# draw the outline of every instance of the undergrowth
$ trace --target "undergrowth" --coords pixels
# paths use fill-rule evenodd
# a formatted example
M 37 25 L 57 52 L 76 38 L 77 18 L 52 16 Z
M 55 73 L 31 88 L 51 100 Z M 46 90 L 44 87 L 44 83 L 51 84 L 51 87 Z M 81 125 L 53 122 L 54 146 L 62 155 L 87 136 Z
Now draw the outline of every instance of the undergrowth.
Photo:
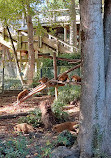
M 26 123 L 31 124 L 34 126 L 32 127 L 37 127 L 41 125 L 42 124 L 41 119 L 41 111 L 38 109 L 33 110 L 35 111 L 30 112 L 30 114 L 24 117 L 22 117 L 19 119 L 19 123 Z
M 16 158 L 22 158 L 20 157 L 24 158 L 29 154 L 29 150 L 27 146 L 29 142 L 27 141 L 25 137 L 21 136 L 21 137 L 15 139 L 13 138 L 8 139 L 10 140 L 5 141 L 5 140 L 1 142 L 0 143 L 0 158 L 14 158 L 18 157 Z
M 38 142 L 36 142 L 35 138 L 31 139 L 32 140 L 25 138 L 27 137 L 21 136 L 20 136 L 16 138 L 11 138 L 7 140 L 1 141 L 0 144 L 0 158 L 24 158 L 28 157 L 43 158 L 51 158 L 52 156 L 52 152 L 57 146 L 61 145 L 61 144 L 65 146 L 70 147 L 75 143 L 76 139 L 77 138 L 70 133 L 71 132 L 65 131 L 65 134 L 63 131 L 59 136 L 58 134 L 57 138 L 51 141 L 48 140 L 46 136 L 45 139 L 46 141 L 44 146 L 40 145 L 38 145 Z M 30 151 L 34 149 L 34 152 L 32 152 Z M 33 142 L 34 140 L 34 144 Z

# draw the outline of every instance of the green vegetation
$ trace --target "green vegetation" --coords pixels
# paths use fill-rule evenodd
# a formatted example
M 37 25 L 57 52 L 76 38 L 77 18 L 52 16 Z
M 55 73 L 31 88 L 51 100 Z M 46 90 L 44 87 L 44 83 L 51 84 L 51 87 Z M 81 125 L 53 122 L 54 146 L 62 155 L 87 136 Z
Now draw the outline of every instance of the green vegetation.
M 56 117 L 57 121 L 57 122 L 61 123 L 59 122 L 66 122 L 64 121 L 68 120 L 68 113 L 63 111 L 62 108 L 62 107 L 65 105 L 60 102 L 56 101 L 53 103 L 52 109 Z
M 57 139 L 50 142 L 45 136 L 45 140 L 46 140 L 45 146 L 38 145 L 38 143 L 33 143 L 33 147 L 32 145 L 33 139 L 31 139 L 31 140 L 23 136 L 20 136 L 16 138 L 11 138 L 7 140 L 3 141 L 0 142 L 0 158 L 18 158 L 25 158 L 26 156 L 30 156 L 31 152 L 30 152 L 32 148 L 34 149 L 34 153 L 32 154 L 36 155 L 37 158 L 51 158 L 52 156 L 52 150 L 56 147 L 60 145 L 62 145 L 70 147 L 74 144 L 76 140 L 76 136 L 73 136 L 70 132 L 66 131 L 65 131 L 58 135 Z
M 21 80 L 11 78 L 9 79 L 8 77 L 6 80 L 5 78 L 4 84 L 5 82 L 4 89 L 7 90 L 15 90 L 22 89 L 22 87 L 20 81 Z
M 42 124 L 41 119 L 41 113 L 39 109 L 35 109 L 34 111 L 30 112 L 30 114 L 25 117 L 21 117 L 19 120 L 19 123 L 26 123 L 31 124 L 35 127 L 37 127 L 41 125 Z
M 8 158 L 14 158 L 18 157 L 16 158 L 22 158 L 20 157 L 24 158 L 29 154 L 29 150 L 27 146 L 29 143 L 26 139 L 26 138 L 22 136 L 20 137 L 19 137 L 15 139 L 12 138 L 8 140 L 0 142 L 0 158 L 5 158 L 3 157 Z
M 77 138 L 77 136 L 72 135 L 69 131 L 65 130 L 63 132 L 58 135 L 56 143 L 58 144 L 56 145 L 63 145 L 69 147 L 71 147 L 75 142 Z
M 61 54 L 57 57 L 60 57 L 70 59 L 80 59 L 81 57 L 80 53 L 73 53 L 75 54 L 71 53 L 73 54 Z M 64 66 L 62 65 L 67 66 L 74 66 L 74 64 L 69 64 L 67 63 L 69 62 L 65 61 L 58 60 L 57 63 L 58 66 Z
M 64 104 L 64 105 L 68 104 L 75 99 L 76 99 L 80 97 L 80 93 L 81 87 L 76 85 L 72 86 L 73 85 L 67 85 L 63 87 L 60 87 L 59 92 L 58 98 L 58 102 L 60 102 Z
M 68 118 L 69 118 L 67 113 L 63 111 L 63 106 L 67 106 L 67 104 L 68 104 L 75 99 L 78 99 L 80 96 L 80 87 L 76 86 L 72 86 L 66 85 L 68 86 L 61 87 L 59 91 L 59 94 L 57 102 L 56 100 L 55 100 L 52 106 L 52 110 L 54 113 L 57 119 L 57 122 L 63 122 L 68 120 Z M 39 127 L 38 126 L 42 125 L 41 118 L 41 111 L 38 109 L 35 110 L 25 117 L 22 117 L 19 119 L 19 123 L 22 123 L 20 122 L 25 123 L 31 124 L 35 127 Z
M 58 99 L 56 102 L 55 100 L 52 106 L 52 109 L 59 122 L 63 122 L 67 120 L 68 120 L 68 114 L 62 110 L 63 108 L 63 106 L 67 106 L 67 104 L 68 104 L 75 99 L 75 100 L 79 98 L 80 96 L 80 87 L 76 86 L 72 86 L 66 85 L 68 86 L 60 87 L 59 92 Z

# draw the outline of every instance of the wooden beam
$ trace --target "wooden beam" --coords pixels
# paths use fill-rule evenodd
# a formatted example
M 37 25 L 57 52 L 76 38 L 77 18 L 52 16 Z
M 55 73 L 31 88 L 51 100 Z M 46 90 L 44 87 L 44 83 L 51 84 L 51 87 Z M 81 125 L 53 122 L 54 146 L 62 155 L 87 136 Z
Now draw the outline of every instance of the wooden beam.
M 63 75 L 64 74 L 66 74 L 80 67 L 82 65 L 80 64 L 78 65 L 74 66 L 76 67 L 71 68 L 58 76 L 59 77 Z
M 81 62 L 81 59 L 69 59 L 60 57 L 56 57 L 57 60 L 65 61 L 72 62 Z M 40 57 L 53 59 L 53 57 L 49 55 L 51 53 L 42 54 L 44 53 L 38 53 L 39 58 Z
M 57 83 L 59 87 L 59 84 L 63 84 L 66 85 L 66 84 L 73 85 L 81 85 L 81 82 L 69 81 L 64 82 L 53 79 L 52 78 L 51 82 L 56 83 Z

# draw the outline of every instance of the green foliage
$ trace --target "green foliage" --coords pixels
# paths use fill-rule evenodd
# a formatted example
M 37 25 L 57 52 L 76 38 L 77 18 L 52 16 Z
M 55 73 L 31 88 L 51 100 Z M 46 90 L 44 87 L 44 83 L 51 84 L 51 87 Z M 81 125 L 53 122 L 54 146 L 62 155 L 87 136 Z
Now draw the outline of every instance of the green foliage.
M 63 87 L 60 87 L 58 98 L 58 102 L 61 102 L 63 104 L 69 104 L 71 100 L 72 102 L 75 98 L 76 99 L 80 97 L 80 91 L 81 87 L 74 85 L 76 86 L 67 85 Z
M 6 78 L 8 79 L 5 79 L 4 84 L 5 82 L 4 89 L 7 90 L 11 90 L 22 89 L 21 83 L 20 80 L 11 78 L 10 79 Z
M 61 134 L 60 133 L 55 141 L 54 139 L 51 143 L 49 140 L 47 141 L 45 146 L 44 147 L 36 146 L 37 152 L 38 153 L 37 158 L 51 158 L 52 156 L 52 150 L 56 147 L 60 145 L 65 145 L 63 146 L 71 147 L 75 142 L 77 138 L 77 137 L 72 135 L 71 133 L 67 131 L 63 131 Z
M 55 87 L 49 87 L 48 91 L 48 95 L 54 96 L 55 94 Z
M 48 141 L 47 141 L 45 146 L 44 147 L 36 146 L 37 152 L 37 158 L 51 158 L 52 156 L 51 152 L 53 148 L 55 143 L 51 143 Z
M 63 122 L 67 120 L 68 120 L 68 114 L 62 110 L 63 106 L 67 105 L 68 104 L 75 99 L 79 98 L 80 96 L 80 87 L 76 86 L 73 86 L 67 85 L 63 87 L 60 87 L 58 96 L 58 100 L 56 101 L 54 101 L 52 108 L 53 111 L 55 115 L 58 120 L 58 121 Z
M 37 6 L 44 1 L 42 0 L 27 0 L 29 1 L 25 0 L 24 1 L 20 0 L 12 0 L 14 1 L 8 0 L 0 0 L 0 20 L 3 22 L 4 26 L 9 25 L 7 26 L 12 26 L 12 25 L 16 27 L 17 25 L 19 26 L 18 24 L 20 19 L 22 19 L 22 15 L 24 12 L 26 16 L 27 14 L 33 16 L 35 14 L 35 10 L 37 10 Z
M 35 87 L 39 85 L 41 83 L 38 82 L 40 78 L 39 75 L 40 77 L 40 73 L 38 76 L 38 72 L 36 77 L 34 77 L 33 82 L 31 86 L 32 87 L 34 88 Z
M 43 67 L 42 65 L 43 69 L 45 67 L 53 67 L 53 60 L 52 59 L 48 59 L 47 57 L 47 59 L 41 58 L 41 62 L 43 62 Z
M 56 143 L 58 144 L 56 145 L 63 145 L 68 146 L 68 147 L 73 145 L 75 142 L 77 138 L 76 136 L 72 135 L 69 131 L 65 130 L 63 132 L 58 135 Z
M 70 59 L 80 59 L 80 53 L 76 53 L 72 54 L 60 54 L 59 57 Z M 62 65 L 66 66 L 69 66 L 68 62 L 66 61 L 64 61 L 58 60 L 57 63 L 58 66 L 64 66 Z M 74 66 L 74 64 L 70 65 L 72 64 L 69 65 L 72 66 Z
M 38 22 L 38 18 L 33 18 L 35 19 L 35 23 L 34 24 L 36 28 L 36 35 L 43 37 L 46 32 L 47 34 L 47 30 L 43 28 L 41 24 Z
M 30 114 L 25 117 L 21 117 L 19 120 L 19 123 L 26 123 L 31 124 L 35 127 L 37 127 L 41 125 L 42 124 L 41 119 L 41 111 L 38 109 L 35 110 L 31 112 L 30 113 Z
M 52 110 L 54 113 L 56 117 L 58 123 L 59 122 L 66 122 L 64 121 L 68 120 L 68 113 L 63 111 L 62 108 L 64 105 L 64 104 L 58 101 L 54 101 L 52 108 Z
M 9 139 L 11 140 L 5 141 L 0 142 L 0 158 L 5 158 L 3 157 L 8 158 L 13 158 L 17 157 L 18 158 L 22 158 L 20 157 L 25 158 L 26 156 L 27 154 L 28 156 L 29 150 L 27 147 L 28 143 L 25 138 L 26 137 L 21 136 L 23 137 L 16 138 L 18 139 L 11 139 L 13 138 Z
M 64 0 L 64 4 L 63 2 L 64 8 L 69 8 L 70 10 L 70 5 L 69 5 L 71 1 L 69 0 Z M 75 3 L 77 7 L 79 4 L 79 0 L 75 0 Z
M 50 34 L 54 36 L 55 36 L 56 32 L 56 29 L 55 29 L 51 27 L 50 29 L 49 27 Z
M 62 3 L 62 1 L 58 0 L 60 1 L 57 0 L 55 0 L 51 2 L 50 3 L 48 7 L 53 10 L 56 9 L 58 9 L 63 8 Z
M 41 148 L 42 153 L 42 157 L 46 157 L 51 158 L 51 146 L 48 146 L 48 144 L 45 148 Z

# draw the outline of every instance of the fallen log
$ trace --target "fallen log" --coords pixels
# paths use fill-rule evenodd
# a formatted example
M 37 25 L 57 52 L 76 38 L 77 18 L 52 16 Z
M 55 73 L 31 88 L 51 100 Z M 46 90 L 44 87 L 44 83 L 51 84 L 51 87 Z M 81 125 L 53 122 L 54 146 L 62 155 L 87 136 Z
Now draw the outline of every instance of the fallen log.
M 2 115 L 1 114 L 0 119 L 10 119 L 15 118 L 19 116 L 26 116 L 30 113 L 28 112 L 20 112 L 22 113 L 12 114 Z

